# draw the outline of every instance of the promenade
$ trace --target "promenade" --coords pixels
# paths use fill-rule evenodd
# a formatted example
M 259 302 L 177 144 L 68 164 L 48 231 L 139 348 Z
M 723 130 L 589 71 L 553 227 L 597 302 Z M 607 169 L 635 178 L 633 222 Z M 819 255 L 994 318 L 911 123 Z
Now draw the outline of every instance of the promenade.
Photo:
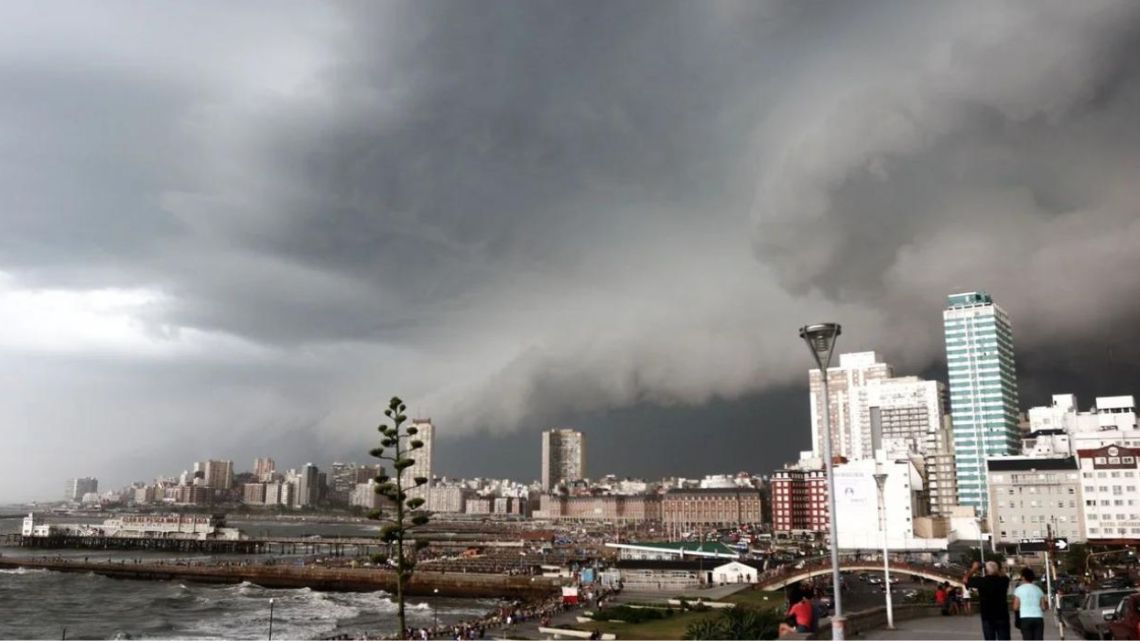
M 395 590 L 395 576 L 393 572 L 374 568 L 364 568 L 281 565 L 274 566 L 236 563 L 206 564 L 175 562 L 128 563 L 124 560 L 91 562 L 74 559 L 0 558 L 0 569 L 28 568 L 65 572 L 93 573 L 113 578 L 151 580 L 172 580 L 236 584 L 244 581 L 267 588 L 311 588 L 316 590 L 349 591 Z M 421 571 L 416 572 L 404 590 L 407 594 L 475 598 L 535 598 L 557 593 L 564 580 L 555 578 L 453 572 Z
M 899 621 L 894 630 L 878 629 L 864 631 L 859 634 L 861 639 L 882 640 L 953 640 L 982 639 L 981 620 L 976 616 L 928 617 Z M 1055 620 L 1047 617 L 1044 636 L 1045 640 L 1056 640 L 1060 638 Z M 1021 639 L 1020 632 L 1011 628 L 1011 639 Z M 1067 631 L 1067 638 L 1074 638 L 1071 631 Z

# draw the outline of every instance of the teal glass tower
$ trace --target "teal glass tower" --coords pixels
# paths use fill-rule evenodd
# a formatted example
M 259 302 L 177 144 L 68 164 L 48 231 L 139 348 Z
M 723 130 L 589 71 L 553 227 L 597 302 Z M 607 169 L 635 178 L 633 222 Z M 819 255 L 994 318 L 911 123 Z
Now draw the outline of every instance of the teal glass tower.
M 1007 314 L 985 291 L 951 294 L 943 314 L 959 505 L 974 506 L 984 515 L 988 508 L 985 466 L 985 457 L 1015 454 L 1021 448 L 1018 422 L 1019 402 L 1011 324 Z

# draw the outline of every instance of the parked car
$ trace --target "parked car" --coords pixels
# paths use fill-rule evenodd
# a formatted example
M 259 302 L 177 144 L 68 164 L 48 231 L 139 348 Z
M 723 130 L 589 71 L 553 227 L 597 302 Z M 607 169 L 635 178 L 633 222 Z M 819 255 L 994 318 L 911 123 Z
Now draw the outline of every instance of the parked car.
M 1060 596 L 1059 611 L 1058 613 L 1063 621 L 1068 622 L 1070 617 L 1075 617 L 1077 612 L 1081 609 L 1086 596 L 1084 593 L 1075 592 L 1070 594 L 1064 594 Z
M 1120 602 L 1112 613 L 1105 615 L 1111 639 L 1140 640 L 1140 594 L 1133 594 Z
M 1134 590 L 1104 590 L 1088 593 L 1081 608 L 1071 620 L 1075 624 L 1076 632 L 1087 638 L 1101 638 L 1102 634 L 1108 634 L 1108 623 L 1105 619 L 1105 615 L 1113 614 L 1117 606 L 1126 598 L 1134 594 Z

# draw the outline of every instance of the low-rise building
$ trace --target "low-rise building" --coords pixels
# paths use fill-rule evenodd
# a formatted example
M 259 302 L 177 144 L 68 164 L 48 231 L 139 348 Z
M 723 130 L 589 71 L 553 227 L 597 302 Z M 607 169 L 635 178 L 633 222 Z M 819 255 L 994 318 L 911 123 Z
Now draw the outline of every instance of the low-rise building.
M 660 521 L 662 517 L 662 497 L 656 494 L 642 495 L 602 495 L 562 496 L 546 494 L 542 496 L 541 510 L 535 514 L 535 518 L 562 520 L 592 520 L 624 522 Z
M 661 519 L 664 524 L 688 528 L 705 526 L 716 527 L 749 524 L 760 524 L 762 520 L 762 502 L 761 491 L 754 487 L 731 487 L 729 488 L 701 488 L 668 490 L 661 498 Z
M 1008 456 L 987 459 L 987 482 L 990 510 L 987 516 L 994 542 L 1015 543 L 1024 538 L 1041 538 L 1046 536 L 1050 526 L 1054 535 L 1068 538 L 1072 542 L 1085 541 L 1086 535 L 1082 515 L 1082 484 L 1075 460 L 1072 456 L 1054 457 Z
M 1110 445 L 1101 448 L 1077 450 L 1077 457 L 1083 494 L 1083 507 L 1087 538 L 1090 543 L 1135 543 L 1140 537 L 1140 448 Z
M 428 488 L 425 507 L 429 511 L 435 513 L 443 513 L 460 514 L 465 512 L 466 498 L 471 493 L 460 485 L 446 486 L 436 485 Z

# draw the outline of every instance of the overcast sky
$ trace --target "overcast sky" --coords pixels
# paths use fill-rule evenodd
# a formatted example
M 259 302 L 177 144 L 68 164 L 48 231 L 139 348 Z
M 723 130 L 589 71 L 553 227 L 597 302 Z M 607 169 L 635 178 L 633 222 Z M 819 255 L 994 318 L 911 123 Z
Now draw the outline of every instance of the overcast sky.
M 537 478 L 540 431 L 558 424 L 587 431 L 591 474 L 696 474 L 746 469 L 765 473 L 810 446 L 805 379 L 810 358 L 795 328 L 822 319 L 843 323 L 842 350 L 877 349 L 902 372 L 944 377 L 940 313 L 946 293 L 986 288 L 1013 316 L 1024 404 L 1043 402 L 1049 393 L 1136 393 L 1140 312 L 1140 2 L 435 2 L 407 2 L 0 3 L 0 501 L 58 497 L 68 476 L 97 475 L 104 488 L 184 470 L 199 458 L 233 458 L 241 471 L 257 456 L 273 456 L 283 467 L 365 457 L 384 404 L 395 393 L 438 424 L 437 473 Z

